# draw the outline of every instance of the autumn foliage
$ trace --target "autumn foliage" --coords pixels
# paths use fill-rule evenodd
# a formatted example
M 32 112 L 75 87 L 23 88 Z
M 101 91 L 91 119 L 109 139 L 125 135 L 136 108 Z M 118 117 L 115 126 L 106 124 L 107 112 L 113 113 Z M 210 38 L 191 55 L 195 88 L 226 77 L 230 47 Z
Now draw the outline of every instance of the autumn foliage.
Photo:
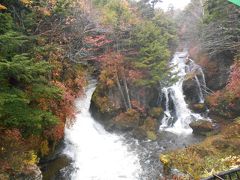
M 79 4 L 79 0 L 73 1 L 51 0 L 41 1 L 31 0 L 2 0 L 0 6 L 0 49 L 1 53 L 0 58 L 0 158 L 0 173 L 7 172 L 14 180 L 14 175 L 23 171 L 28 166 L 37 164 L 39 157 L 45 156 L 54 150 L 56 144 L 63 138 L 64 134 L 65 123 L 73 121 L 75 114 L 75 109 L 74 102 L 77 97 L 84 95 L 84 88 L 86 84 L 86 67 L 79 62 L 84 59 L 76 55 L 80 52 L 73 51 L 73 49 L 85 49 L 84 45 L 88 46 L 86 59 L 90 59 L 95 50 L 90 48 L 99 48 L 105 44 L 105 37 L 101 35 L 97 35 L 91 36 L 91 29 L 88 28 L 88 33 L 81 31 L 88 25 L 83 23 L 84 14 L 80 8 Z M 84 18 L 85 23 L 90 22 Z
M 232 65 L 230 74 L 229 81 L 225 89 L 215 92 L 210 96 L 207 99 L 211 109 L 214 112 L 225 117 L 231 118 L 235 118 L 239 116 L 240 108 L 239 110 L 240 96 L 240 63 L 237 59 L 233 65 Z

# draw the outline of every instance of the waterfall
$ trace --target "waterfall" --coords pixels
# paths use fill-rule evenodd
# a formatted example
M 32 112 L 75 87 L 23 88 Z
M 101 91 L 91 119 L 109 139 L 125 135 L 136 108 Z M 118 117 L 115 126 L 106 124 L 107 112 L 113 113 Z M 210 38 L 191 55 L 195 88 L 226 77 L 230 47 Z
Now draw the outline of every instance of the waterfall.
M 206 87 L 205 77 L 201 67 L 193 62 L 195 61 L 188 58 L 188 52 L 177 52 L 174 57 L 170 63 L 170 66 L 173 67 L 171 71 L 174 77 L 176 76 L 178 80 L 172 86 L 163 88 L 162 93 L 164 97 L 165 101 L 164 106 L 164 116 L 162 120 L 162 125 L 160 126 L 160 130 L 164 130 L 173 132 L 178 134 L 183 133 L 191 133 L 192 131 L 189 125 L 193 120 L 203 119 L 203 117 L 199 114 L 194 113 L 189 109 L 184 97 L 183 88 L 183 83 L 187 75 L 192 74 L 197 84 L 198 88 L 198 92 L 197 96 L 199 97 L 199 103 L 204 103 L 204 98 Z M 173 107 L 170 109 L 170 99 L 173 103 Z
M 90 104 L 92 95 L 95 89 L 95 85 L 93 84 L 87 88 L 85 97 L 76 101 L 76 106 L 79 112 L 76 116 L 76 120 L 74 124 L 70 127 L 65 129 L 65 148 L 63 153 L 72 159 L 72 169 L 68 178 L 72 180 L 105 180 L 132 179 L 130 180 L 138 179 L 141 172 L 141 168 L 139 160 L 137 153 L 132 150 L 129 145 L 124 142 L 124 138 L 119 135 L 113 134 L 106 132 L 104 128 L 98 123 L 93 119 L 89 111 Z

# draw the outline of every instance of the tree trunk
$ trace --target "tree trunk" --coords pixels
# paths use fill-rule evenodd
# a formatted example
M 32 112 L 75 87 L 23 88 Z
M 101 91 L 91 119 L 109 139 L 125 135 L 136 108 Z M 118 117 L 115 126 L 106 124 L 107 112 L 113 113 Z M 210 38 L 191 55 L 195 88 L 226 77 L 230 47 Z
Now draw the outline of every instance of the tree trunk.
M 116 73 L 116 79 L 118 88 L 123 100 L 124 105 L 126 109 L 127 111 L 128 109 L 128 107 L 124 94 L 119 80 L 118 73 Z
M 124 71 L 122 72 L 123 76 L 123 82 L 124 86 L 127 99 L 127 101 L 129 109 L 132 109 L 131 103 L 130 99 L 129 92 L 126 79 Z

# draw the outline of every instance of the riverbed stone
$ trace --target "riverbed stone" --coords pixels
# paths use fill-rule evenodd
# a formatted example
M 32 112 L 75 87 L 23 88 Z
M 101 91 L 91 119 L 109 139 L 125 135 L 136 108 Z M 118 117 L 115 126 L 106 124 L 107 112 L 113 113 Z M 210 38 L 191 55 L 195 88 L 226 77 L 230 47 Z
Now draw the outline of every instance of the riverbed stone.
M 190 123 L 189 126 L 193 129 L 193 133 L 199 135 L 207 135 L 205 134 L 209 133 L 214 130 L 214 126 L 213 123 L 207 120 L 201 120 L 203 119 L 196 121 Z

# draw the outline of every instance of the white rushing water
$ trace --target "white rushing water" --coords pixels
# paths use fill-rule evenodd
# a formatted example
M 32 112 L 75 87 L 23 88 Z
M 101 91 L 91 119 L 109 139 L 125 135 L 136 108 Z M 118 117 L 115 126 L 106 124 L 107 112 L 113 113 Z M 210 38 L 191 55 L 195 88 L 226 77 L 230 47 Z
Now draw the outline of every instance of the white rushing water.
M 73 161 L 72 165 L 74 169 L 71 175 L 70 180 L 124 180 L 123 179 L 129 180 L 133 180 L 138 179 L 141 172 L 141 168 L 139 160 L 137 154 L 133 152 L 130 148 L 124 141 L 123 137 L 113 134 L 106 132 L 104 128 L 99 123 L 94 120 L 89 111 L 90 103 L 92 95 L 95 89 L 95 85 L 90 85 L 86 91 L 86 95 L 84 98 L 77 100 L 76 105 L 78 112 L 75 123 L 69 128 L 65 128 L 65 142 L 66 146 L 63 153 L 70 157 Z
M 187 74 L 192 73 L 196 82 L 198 86 L 198 92 L 197 96 L 199 97 L 199 103 L 204 103 L 204 93 L 203 91 L 206 86 L 205 78 L 202 70 L 200 66 L 196 65 L 192 60 L 187 58 L 188 52 L 177 52 L 174 57 L 169 65 L 173 67 L 172 72 L 179 80 L 174 84 L 172 86 L 163 88 L 163 93 L 165 100 L 165 115 L 162 121 L 162 125 L 160 127 L 161 130 L 164 130 L 179 134 L 187 133 L 186 134 L 193 132 L 189 126 L 190 122 L 194 120 L 203 119 L 203 117 L 199 114 L 194 113 L 189 109 L 187 104 L 184 98 L 183 87 L 183 83 Z M 172 110 L 169 105 L 171 99 L 174 107 Z M 198 76 L 196 75 L 200 75 L 200 79 Z M 173 112 L 175 115 L 173 118 Z M 174 123 L 174 117 L 176 120 Z

